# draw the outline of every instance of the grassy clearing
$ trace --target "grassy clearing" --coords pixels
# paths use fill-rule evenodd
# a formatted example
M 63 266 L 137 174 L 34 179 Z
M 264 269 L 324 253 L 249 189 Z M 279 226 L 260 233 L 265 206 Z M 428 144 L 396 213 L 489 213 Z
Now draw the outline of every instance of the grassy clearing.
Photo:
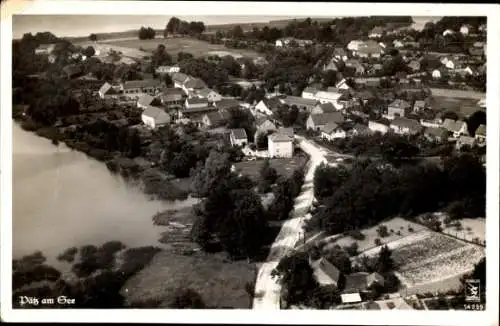
M 217 44 L 213 44 L 195 39 L 189 38 L 174 38 L 172 39 L 162 39 L 140 40 L 139 39 L 114 41 L 112 40 L 104 41 L 106 44 L 125 48 L 137 49 L 141 48 L 146 51 L 152 51 L 156 49 L 159 44 L 163 44 L 166 48 L 166 51 L 176 56 L 178 52 L 187 52 L 192 54 L 197 57 L 209 55 L 209 52 L 214 51 L 224 51 L 232 54 L 254 58 L 259 56 L 258 52 L 242 49 L 235 50 L 227 48 L 223 45 Z
M 375 239 L 380 239 L 382 245 L 384 244 L 408 237 L 411 237 L 415 234 L 426 229 L 423 225 L 410 222 L 401 218 L 395 218 L 379 224 L 373 227 L 361 230 L 361 233 L 366 237 L 362 240 L 357 240 L 350 236 L 343 237 L 328 246 L 336 244 L 342 247 L 349 246 L 353 243 L 357 243 L 359 252 L 363 252 L 374 247 L 378 247 L 375 243 Z M 377 229 L 382 225 L 387 226 L 388 235 L 385 237 L 381 237 L 377 231 Z
M 292 176 L 294 170 L 299 167 L 307 161 L 306 157 L 301 155 L 297 155 L 291 158 L 282 158 L 270 159 L 270 163 L 272 167 L 276 169 L 279 175 L 286 177 Z M 249 161 L 238 162 L 234 164 L 235 168 L 243 174 L 249 176 L 253 180 L 257 181 L 260 177 L 260 169 L 264 161 L 262 158 L 261 160 Z
M 98 58 L 107 56 L 109 51 L 114 50 L 118 52 L 121 52 L 124 56 L 137 59 L 141 59 L 144 57 L 151 57 L 152 53 L 151 51 L 142 51 L 137 48 L 133 47 L 120 46 L 119 44 L 98 43 L 96 44 L 92 42 L 86 42 L 79 44 L 83 47 L 91 46 L 99 53 L 95 55 Z
M 438 111 L 452 111 L 457 113 L 461 117 L 465 118 L 469 116 L 475 112 L 482 109 L 477 105 L 477 99 L 473 99 L 453 97 L 437 96 L 432 96 L 431 102 L 431 106 Z
M 474 219 L 465 218 L 460 220 L 454 221 L 460 223 L 461 227 L 457 227 L 452 225 L 445 226 L 443 232 L 459 236 L 460 238 L 464 238 L 469 241 L 473 241 L 473 239 L 478 238 L 482 242 L 486 240 L 485 233 L 485 226 L 486 221 L 484 218 L 480 218 Z
M 123 292 L 128 302 L 152 300 L 162 302 L 161 307 L 175 289 L 181 286 L 197 291 L 207 305 L 219 307 L 247 309 L 251 307 L 252 299 L 245 289 L 245 285 L 254 281 L 256 272 L 255 265 L 246 263 L 245 261 L 231 262 L 218 255 L 198 253 L 190 256 L 179 255 L 163 252 L 156 255 L 152 262 L 137 275 L 128 281 L 124 288 L 128 290 Z
M 481 99 L 486 97 L 486 94 L 481 92 L 476 91 L 472 91 L 453 89 L 452 89 L 430 88 L 431 92 L 433 96 L 443 97 L 447 97 L 461 99 L 468 99 L 475 100 L 476 102 Z

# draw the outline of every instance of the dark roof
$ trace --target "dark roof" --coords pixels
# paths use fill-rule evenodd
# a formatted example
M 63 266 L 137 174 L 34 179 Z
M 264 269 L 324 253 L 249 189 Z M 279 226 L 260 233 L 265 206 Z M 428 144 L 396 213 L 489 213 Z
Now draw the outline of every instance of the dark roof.
M 347 275 L 345 279 L 345 283 L 344 292 L 357 292 L 362 291 L 367 289 L 367 278 L 369 274 L 365 272 L 357 272 L 359 273 L 354 273 Z
M 236 128 L 238 129 L 231 129 L 230 131 L 234 138 L 239 140 L 244 139 L 246 140 L 247 139 L 247 135 L 245 129 L 241 128 Z
M 224 122 L 229 118 L 229 114 L 228 112 L 224 110 L 219 110 L 221 111 L 211 112 L 207 113 L 207 117 L 211 124 L 219 124 Z
M 141 80 L 127 81 L 123 83 L 123 88 L 126 89 L 140 88 L 151 87 L 158 87 L 161 85 L 161 81 L 156 79 L 149 79 L 145 80 Z
M 138 105 L 147 106 L 151 104 L 153 102 L 154 98 L 153 96 L 146 94 L 144 94 L 140 96 L 137 103 Z
M 325 258 L 321 258 L 317 267 L 336 284 L 338 283 L 341 273 L 339 269 L 332 264 L 326 259 Z
M 240 104 L 240 102 L 236 100 L 232 99 L 222 99 L 222 100 L 216 103 L 217 108 L 223 109 L 238 108 L 239 108 Z
M 441 127 L 437 128 L 431 127 L 429 127 L 425 129 L 424 134 L 435 137 L 444 138 L 448 136 L 448 130 L 445 130 L 447 129 Z
M 106 82 L 100 87 L 99 92 L 103 94 L 111 94 L 115 92 L 114 89 L 111 84 L 110 84 Z
M 343 48 L 335 48 L 334 51 L 334 56 L 346 56 L 347 54 L 346 50 Z
M 80 74 L 83 72 L 82 67 L 75 65 L 68 65 L 63 68 L 63 71 L 70 77 Z
M 344 117 L 341 112 L 334 112 L 330 113 L 327 113 L 310 115 L 311 118 L 315 126 L 316 125 L 325 125 L 329 122 L 341 123 L 345 121 Z
M 337 111 L 332 103 L 328 102 L 326 103 L 320 104 L 319 106 L 323 111 L 323 113 L 333 113 Z
M 391 124 L 392 125 L 410 129 L 414 131 L 418 131 L 418 130 L 422 129 L 422 127 L 419 122 L 415 120 L 402 117 L 398 117 L 392 121 Z
M 183 84 L 189 77 L 189 76 L 183 73 L 177 72 L 172 75 L 172 79 L 174 82 L 178 82 Z
M 142 114 L 146 116 L 151 117 L 156 120 L 154 121 L 159 124 L 163 123 L 167 123 L 170 121 L 170 117 L 166 112 L 159 108 L 152 106 L 148 106 Z
M 303 97 L 291 96 L 287 96 L 281 100 L 284 103 L 290 106 L 297 105 L 295 106 L 299 107 L 306 106 L 304 107 L 312 106 L 316 105 L 318 102 L 317 100 L 307 99 L 301 98 Z
M 404 109 L 409 108 L 411 107 L 410 103 L 407 102 L 407 101 L 399 99 L 395 99 L 389 106 L 390 107 L 395 107 Z
M 194 98 L 190 98 L 186 99 L 186 103 L 189 105 L 200 104 L 204 104 L 208 105 L 208 100 L 205 98 L 200 98 L 192 97 Z
M 215 107 L 206 105 L 208 106 L 193 108 L 186 108 L 182 110 L 182 114 L 186 115 L 191 114 L 203 113 L 206 112 L 215 111 L 217 110 Z
M 329 134 L 336 130 L 338 127 L 339 129 L 339 125 L 334 122 L 328 122 L 323 129 L 323 133 L 324 132 L 327 134 Z
M 198 78 L 189 78 L 188 80 L 184 82 L 184 85 L 186 88 L 199 89 L 205 88 L 207 86 L 204 81 Z

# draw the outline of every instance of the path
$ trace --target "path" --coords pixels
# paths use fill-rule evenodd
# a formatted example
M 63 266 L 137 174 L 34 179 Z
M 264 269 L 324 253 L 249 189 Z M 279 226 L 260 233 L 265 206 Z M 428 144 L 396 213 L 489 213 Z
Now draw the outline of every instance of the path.
M 305 176 L 305 179 L 301 194 L 296 198 L 293 213 L 293 217 L 283 223 L 282 227 L 271 248 L 266 262 L 261 265 L 258 272 L 255 288 L 255 297 L 253 303 L 253 309 L 280 309 L 280 300 L 281 284 L 272 278 L 271 274 L 281 259 L 291 252 L 303 234 L 303 226 L 308 214 L 308 211 L 312 204 L 314 197 L 313 179 L 315 170 L 322 162 L 326 162 L 325 154 L 332 154 L 301 136 L 295 136 L 302 150 L 310 155 L 309 166 Z

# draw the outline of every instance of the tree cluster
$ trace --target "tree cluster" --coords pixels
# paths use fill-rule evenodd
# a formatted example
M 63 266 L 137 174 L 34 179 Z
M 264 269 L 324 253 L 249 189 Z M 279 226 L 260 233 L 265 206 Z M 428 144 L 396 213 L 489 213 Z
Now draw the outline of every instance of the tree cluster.
M 192 21 L 190 22 L 182 20 L 176 17 L 172 17 L 167 24 L 164 30 L 164 36 L 165 38 L 169 36 L 174 34 L 187 35 L 197 36 L 201 34 L 205 31 L 205 26 L 203 22 L 199 21 Z
M 274 199 L 268 209 L 268 213 L 269 219 L 278 220 L 288 220 L 290 212 L 294 209 L 294 200 L 300 193 L 304 180 L 304 175 L 303 166 L 294 171 L 292 175 L 288 178 L 282 178 L 278 179 L 277 184 L 274 190 Z
M 144 26 L 140 28 L 138 32 L 138 38 L 142 40 L 150 39 L 154 39 L 156 35 L 156 31 L 153 28 L 149 27 L 144 27 Z

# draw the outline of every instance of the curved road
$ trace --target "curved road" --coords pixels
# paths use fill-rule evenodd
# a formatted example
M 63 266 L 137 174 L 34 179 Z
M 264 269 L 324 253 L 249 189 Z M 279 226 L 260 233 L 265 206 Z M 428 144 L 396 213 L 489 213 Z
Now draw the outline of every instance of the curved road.
M 301 194 L 295 200 L 295 205 L 292 213 L 293 217 L 284 222 L 281 229 L 272 246 L 266 262 L 262 264 L 258 272 L 255 288 L 255 297 L 253 303 L 253 309 L 280 309 L 280 299 L 281 285 L 271 275 L 272 272 L 282 258 L 291 252 L 303 233 L 303 226 L 305 221 L 309 216 L 308 211 L 312 204 L 314 197 L 313 179 L 316 168 L 323 162 L 327 162 L 325 155 L 334 155 L 336 154 L 318 146 L 311 141 L 296 135 L 295 138 L 299 141 L 299 145 L 303 151 L 310 155 L 309 166 L 305 176 L 305 179 Z

